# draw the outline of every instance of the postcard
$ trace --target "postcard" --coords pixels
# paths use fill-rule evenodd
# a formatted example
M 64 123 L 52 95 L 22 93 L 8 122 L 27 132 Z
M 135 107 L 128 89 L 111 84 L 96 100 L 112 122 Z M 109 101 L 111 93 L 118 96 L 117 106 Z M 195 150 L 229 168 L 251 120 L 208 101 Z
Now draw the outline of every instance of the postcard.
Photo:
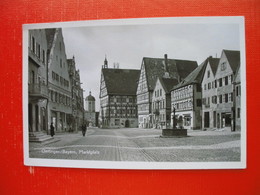
M 186 17 L 100 20 L 34 24 L 23 24 L 23 118 L 24 164 L 28 166 L 63 167 L 106 169 L 222 169 L 246 169 L 246 73 L 244 17 L 240 16 L 230 17 Z

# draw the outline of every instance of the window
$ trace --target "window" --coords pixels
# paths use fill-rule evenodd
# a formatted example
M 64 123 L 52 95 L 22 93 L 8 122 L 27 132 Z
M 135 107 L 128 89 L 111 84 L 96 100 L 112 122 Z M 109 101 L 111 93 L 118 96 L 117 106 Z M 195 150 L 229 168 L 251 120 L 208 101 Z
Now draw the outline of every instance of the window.
M 207 74 L 207 78 L 211 77 L 210 76 L 210 70 L 208 70 Z
M 236 86 L 236 96 L 240 96 L 241 90 L 240 86 Z
M 220 78 L 219 81 L 219 87 L 222 87 L 222 78 Z
M 40 44 L 36 43 L 36 54 L 39 59 L 40 57 L 40 53 L 41 51 Z
M 215 88 L 217 88 L 217 80 L 215 80 Z
M 201 92 L 201 88 L 200 84 L 197 84 L 197 92 Z
M 240 108 L 237 108 L 237 118 L 240 118 Z
M 227 104 L 228 100 L 228 94 L 225 94 L 225 101 Z M 224 93 L 223 96 L 224 98 Z
M 196 102 L 197 100 L 197 106 L 201 106 L 202 104 L 202 103 L 201 99 L 197 99 Z
M 211 83 L 208 83 L 208 89 L 211 89 Z
M 225 79 L 225 85 L 228 85 L 228 76 L 226 76 Z
M 203 98 L 202 100 L 202 104 L 205 105 L 206 105 L 206 98 Z
M 226 66 L 226 62 L 222 62 L 224 63 L 221 63 L 221 71 L 224 71 L 225 70 L 227 65 Z
M 120 123 L 120 119 L 115 119 L 115 125 L 119 125 Z
M 60 59 L 60 66 L 62 69 L 62 59 Z
M 51 101 L 53 101 L 53 91 L 51 89 L 50 93 Z
M 33 53 L 35 53 L 35 39 L 36 38 L 32 37 L 32 40 L 31 45 L 32 43 L 31 48 Z
M 42 50 L 42 58 L 43 56 L 42 60 L 44 65 L 45 65 L 45 50 Z
M 162 89 L 160 89 L 160 96 L 162 96 Z
M 55 92 L 55 102 L 58 102 L 58 94 L 59 93 Z
M 207 90 L 207 86 L 208 85 L 204 84 L 204 90 Z
M 35 72 L 33 71 L 31 71 L 31 83 L 35 83 Z
M 219 103 L 222 103 L 222 95 L 219 95 Z
M 233 75 L 230 75 L 229 78 L 231 84 L 233 81 Z
M 233 102 L 233 93 L 228 94 L 229 98 L 228 96 L 229 101 L 228 99 L 229 102 Z
M 164 99 L 162 102 L 162 105 L 163 103 L 162 107 L 165 108 Z

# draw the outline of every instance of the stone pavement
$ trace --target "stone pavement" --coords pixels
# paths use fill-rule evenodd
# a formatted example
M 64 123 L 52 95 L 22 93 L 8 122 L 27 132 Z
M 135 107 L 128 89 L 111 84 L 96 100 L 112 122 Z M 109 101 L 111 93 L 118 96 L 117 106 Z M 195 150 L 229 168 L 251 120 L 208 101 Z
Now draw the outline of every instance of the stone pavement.
M 124 161 L 162 161 L 179 162 L 230 161 L 240 161 L 240 132 L 233 132 L 226 130 L 222 130 L 218 131 L 214 130 L 207 131 L 193 130 L 188 130 L 188 137 L 176 138 L 161 138 L 160 136 L 162 131 L 157 129 L 140 129 L 136 128 L 120 129 L 103 129 L 91 128 L 93 129 L 88 129 L 86 137 L 82 136 L 81 132 L 75 133 L 59 133 L 55 135 L 55 139 L 60 140 L 46 145 L 42 144 L 30 143 L 30 157 L 35 158 L 68 159 L 97 160 Z

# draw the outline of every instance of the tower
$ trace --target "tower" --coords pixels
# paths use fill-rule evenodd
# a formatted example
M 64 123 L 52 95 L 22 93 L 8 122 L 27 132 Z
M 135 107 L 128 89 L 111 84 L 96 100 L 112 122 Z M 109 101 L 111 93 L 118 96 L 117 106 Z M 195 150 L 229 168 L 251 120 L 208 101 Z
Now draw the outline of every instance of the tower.
M 89 97 L 88 95 L 85 100 L 86 102 L 86 111 L 89 112 L 95 112 L 95 99 L 91 94 L 91 90 L 89 93 Z
M 108 68 L 108 62 L 106 56 L 105 57 L 103 68 Z

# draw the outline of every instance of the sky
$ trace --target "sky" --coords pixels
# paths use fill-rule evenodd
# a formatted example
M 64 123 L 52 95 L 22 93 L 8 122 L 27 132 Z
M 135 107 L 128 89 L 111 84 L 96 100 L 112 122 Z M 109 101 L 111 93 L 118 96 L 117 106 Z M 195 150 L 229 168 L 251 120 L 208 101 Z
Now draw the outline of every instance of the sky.
M 96 99 L 96 111 L 99 111 L 99 90 L 102 64 L 103 65 L 106 56 L 109 68 L 113 68 L 115 63 L 119 63 L 119 68 L 132 69 L 140 69 L 143 57 L 159 58 L 163 58 L 166 53 L 169 59 L 180 59 L 197 61 L 198 65 L 202 63 L 208 56 L 219 57 L 223 49 L 234 50 L 240 50 L 239 31 L 239 25 L 234 23 L 209 23 L 203 24 L 187 23 L 183 24 L 180 23 L 176 24 L 163 24 L 121 25 L 98 26 L 70 27 L 62 28 L 66 52 L 68 59 L 75 57 L 76 64 L 76 68 L 80 70 L 81 81 L 84 92 L 84 98 L 89 95 L 89 90 Z

